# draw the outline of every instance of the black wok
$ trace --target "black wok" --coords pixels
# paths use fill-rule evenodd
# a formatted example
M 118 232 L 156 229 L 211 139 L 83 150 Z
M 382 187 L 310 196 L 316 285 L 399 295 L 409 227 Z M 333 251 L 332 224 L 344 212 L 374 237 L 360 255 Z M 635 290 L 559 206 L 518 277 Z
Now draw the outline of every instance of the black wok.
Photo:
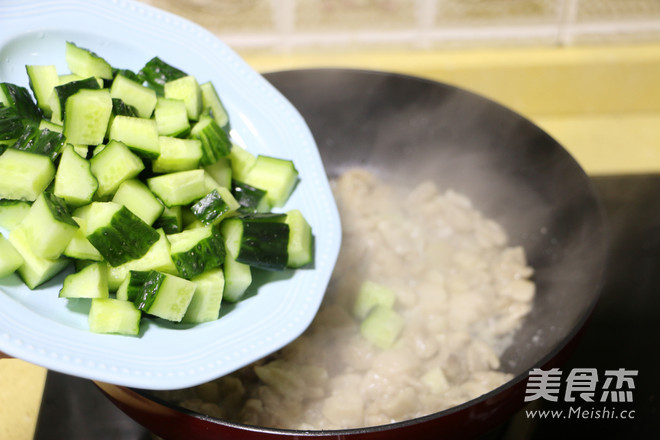
M 253 439 L 316 436 L 369 439 L 392 438 L 443 438 L 476 436 L 488 431 L 523 406 L 528 372 L 533 368 L 549 368 L 562 363 L 589 317 L 599 295 L 606 255 L 606 231 L 600 204 L 588 178 L 578 164 L 554 139 L 523 117 L 487 99 L 455 87 L 419 78 L 379 72 L 336 69 L 320 69 L 270 73 L 265 77 L 296 106 L 309 125 L 320 149 L 327 172 L 331 177 L 354 165 L 365 166 L 394 184 L 410 187 L 425 179 L 431 179 L 444 188 L 452 188 L 469 196 L 477 208 L 504 226 L 512 243 L 522 245 L 535 272 L 537 294 L 532 310 L 502 358 L 502 369 L 513 374 L 515 379 L 489 393 L 452 409 L 401 423 L 354 430 L 315 432 L 287 431 L 237 425 L 192 413 L 154 398 L 148 392 L 99 383 L 100 387 L 120 409 L 163 438 L 240 438 Z

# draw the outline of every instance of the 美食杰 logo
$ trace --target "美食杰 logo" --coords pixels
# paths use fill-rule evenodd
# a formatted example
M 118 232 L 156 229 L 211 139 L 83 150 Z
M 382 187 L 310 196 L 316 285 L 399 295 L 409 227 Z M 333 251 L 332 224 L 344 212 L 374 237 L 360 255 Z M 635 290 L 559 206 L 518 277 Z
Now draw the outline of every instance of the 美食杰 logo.
M 527 410 L 527 418 L 578 418 L 591 419 L 600 418 L 619 419 L 634 418 L 635 409 L 615 407 L 621 403 L 632 403 L 635 386 L 635 379 L 638 375 L 638 371 L 621 368 L 613 370 L 604 370 L 601 375 L 596 368 L 574 368 L 565 375 L 563 371 L 557 368 L 546 370 L 536 368 L 529 371 L 524 400 L 528 402 L 543 400 L 551 402 L 566 402 L 571 404 L 567 411 L 563 409 L 541 410 Z

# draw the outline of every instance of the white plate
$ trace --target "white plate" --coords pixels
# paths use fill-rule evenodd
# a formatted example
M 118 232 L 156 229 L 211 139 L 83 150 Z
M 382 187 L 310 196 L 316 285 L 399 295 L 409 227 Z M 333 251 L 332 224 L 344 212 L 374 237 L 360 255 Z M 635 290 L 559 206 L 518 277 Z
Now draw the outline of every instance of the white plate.
M 337 257 L 341 238 L 339 216 L 314 139 L 301 116 L 285 98 L 229 48 L 210 33 L 189 21 L 146 5 L 123 0 L 90 1 L 86 0 L 18 0 L 0 2 L 0 80 L 28 87 L 25 64 L 55 64 L 60 72 L 68 72 L 64 59 L 65 41 L 72 41 L 99 54 L 115 67 L 139 70 L 149 59 L 156 56 L 196 77 L 201 82 L 212 80 L 230 114 L 233 136 L 251 152 L 292 159 L 300 173 L 301 181 L 284 209 L 299 208 L 313 227 L 316 243 L 315 268 L 267 275 L 273 279 L 255 289 L 255 294 L 231 308 L 217 321 L 187 328 L 158 321 L 145 321 L 142 337 L 92 334 L 88 330 L 85 300 L 77 302 L 57 298 L 65 273 L 31 292 L 15 274 L 0 281 L 0 351 L 59 372 L 120 385 L 149 389 L 173 389 L 196 385 L 229 373 L 282 347 L 298 337 L 310 323 L 320 304 Z

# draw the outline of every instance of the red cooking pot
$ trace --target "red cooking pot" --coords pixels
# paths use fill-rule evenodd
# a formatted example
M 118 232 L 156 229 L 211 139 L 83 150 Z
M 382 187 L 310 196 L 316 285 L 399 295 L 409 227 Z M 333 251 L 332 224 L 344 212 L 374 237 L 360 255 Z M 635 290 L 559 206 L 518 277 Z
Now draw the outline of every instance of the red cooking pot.
M 336 69 L 318 69 L 278 72 L 265 75 L 297 108 L 306 120 L 316 140 L 328 174 L 332 177 L 355 165 L 365 166 L 395 185 L 413 186 L 426 179 L 434 180 L 440 188 L 450 187 L 470 197 L 477 208 L 505 228 L 512 244 L 524 246 L 537 288 L 533 308 L 502 357 L 501 370 L 515 375 L 512 380 L 487 394 L 450 409 L 407 421 L 380 426 L 334 431 L 294 431 L 239 425 L 193 412 L 163 401 L 146 391 L 99 383 L 99 387 L 121 410 L 154 433 L 166 439 L 267 439 L 317 437 L 368 439 L 414 438 L 423 439 L 476 437 L 493 429 L 523 406 L 528 372 L 534 368 L 549 368 L 560 365 L 569 353 L 598 300 L 606 257 L 606 231 L 600 203 L 588 177 L 572 157 L 552 138 L 525 118 L 498 104 L 462 89 L 420 78 L 380 72 Z

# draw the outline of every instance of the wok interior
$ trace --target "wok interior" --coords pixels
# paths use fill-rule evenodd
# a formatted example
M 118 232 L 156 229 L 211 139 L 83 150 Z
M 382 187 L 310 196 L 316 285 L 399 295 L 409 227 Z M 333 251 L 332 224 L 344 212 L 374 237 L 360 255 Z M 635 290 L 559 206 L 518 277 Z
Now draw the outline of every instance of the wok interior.
M 508 233 L 511 245 L 522 245 L 535 272 L 533 279 L 537 287 L 533 308 L 501 358 L 503 371 L 522 378 L 528 370 L 549 360 L 583 324 L 598 296 L 605 257 L 605 231 L 600 205 L 587 176 L 566 151 L 554 140 L 523 117 L 477 95 L 446 85 L 410 77 L 375 72 L 338 69 L 319 69 L 270 73 L 265 77 L 287 97 L 305 118 L 317 142 L 327 173 L 331 178 L 354 166 L 365 167 L 389 183 L 410 189 L 424 180 L 432 180 L 442 189 L 453 189 L 468 196 L 478 210 L 501 224 Z
M 279 72 L 267 75 L 267 79 L 286 95 L 305 117 L 317 142 L 328 174 L 332 177 L 355 165 L 366 167 L 388 182 L 410 188 L 427 179 L 434 181 L 441 188 L 452 188 L 470 197 L 477 209 L 500 223 L 507 230 L 512 245 L 522 245 L 535 272 L 537 292 L 533 309 L 502 358 L 502 370 L 517 375 L 525 374 L 532 367 L 546 361 L 581 325 L 597 299 L 605 256 L 605 233 L 599 203 L 588 178 L 571 156 L 554 140 L 526 119 L 486 99 L 454 87 L 409 77 L 373 72 L 321 69 L 312 71 Z M 298 88 L 315 93 L 295 93 Z

